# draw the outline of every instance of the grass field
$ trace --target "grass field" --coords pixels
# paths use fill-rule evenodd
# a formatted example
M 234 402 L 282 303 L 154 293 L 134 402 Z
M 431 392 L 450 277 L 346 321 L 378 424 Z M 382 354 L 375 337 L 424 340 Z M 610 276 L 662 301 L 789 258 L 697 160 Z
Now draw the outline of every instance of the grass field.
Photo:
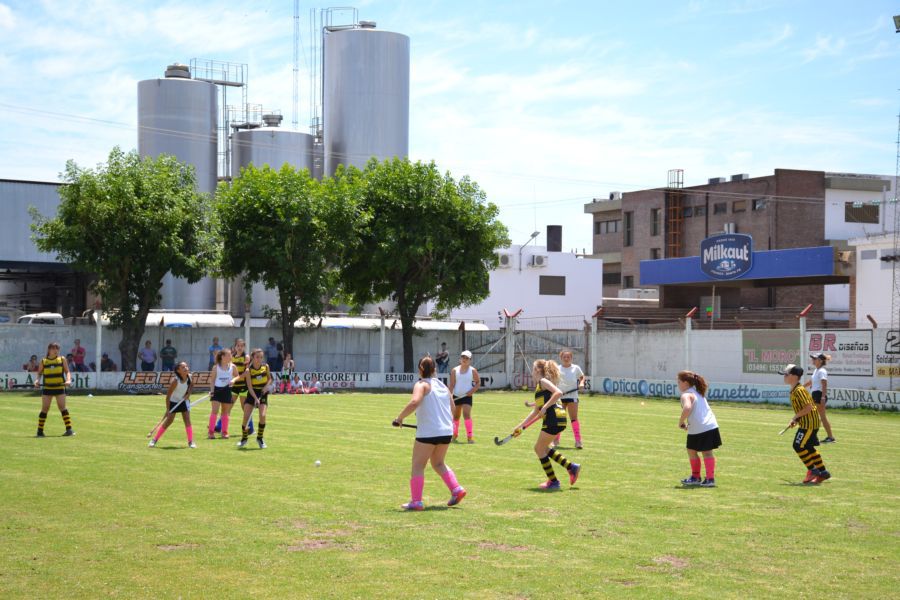
M 574 451 L 568 429 L 563 438 L 563 453 L 584 465 L 578 485 L 550 494 L 537 490 L 543 472 L 531 449 L 535 430 L 501 448 L 491 443 L 524 416 L 526 393 L 479 393 L 474 406 L 476 445 L 452 445 L 447 459 L 470 494 L 458 508 L 446 508 L 447 490 L 434 472 L 426 472 L 425 513 L 403 513 L 397 507 L 406 500 L 413 431 L 388 425 L 409 397 L 404 394 L 346 394 L 312 397 L 273 397 L 266 435 L 269 449 L 235 450 L 235 440 L 205 440 L 208 403 L 193 409 L 199 449 L 187 450 L 180 416 L 156 449 L 147 449 L 145 435 L 162 414 L 162 396 L 71 397 L 69 403 L 77 436 L 64 439 L 62 421 L 54 405 L 48 418 L 47 439 L 34 439 L 39 398 L 17 394 L 0 395 L 0 516 L 0 598 L 112 597 L 135 598 L 675 598 L 888 598 L 900 589 L 900 415 L 832 411 L 837 443 L 820 448 L 834 479 L 816 488 L 797 485 L 806 472 L 790 448 L 790 435 L 776 435 L 791 417 L 788 409 L 717 403 L 714 407 L 722 432 L 716 489 L 683 489 L 676 483 L 688 473 L 676 402 L 594 396 L 581 401 L 584 450 Z

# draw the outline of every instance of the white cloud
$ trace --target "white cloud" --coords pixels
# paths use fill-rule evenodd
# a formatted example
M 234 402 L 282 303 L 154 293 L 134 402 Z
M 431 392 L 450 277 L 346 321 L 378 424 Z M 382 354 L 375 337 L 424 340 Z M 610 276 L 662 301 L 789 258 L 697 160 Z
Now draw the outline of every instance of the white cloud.
M 732 53 L 739 55 L 751 55 L 769 51 L 780 47 L 786 41 L 792 37 L 794 33 L 794 28 L 789 24 L 785 24 L 779 28 L 772 30 L 765 36 L 755 39 L 744 41 L 737 44 L 733 49 Z
M 7 4 L 0 3 L 0 30 L 12 30 L 16 24 L 16 18 L 11 8 Z
M 836 38 L 830 35 L 822 35 L 817 35 L 815 44 L 811 47 L 803 50 L 802 55 L 804 59 L 804 63 L 809 63 L 821 57 L 832 56 L 839 56 L 844 50 L 847 45 L 845 38 Z

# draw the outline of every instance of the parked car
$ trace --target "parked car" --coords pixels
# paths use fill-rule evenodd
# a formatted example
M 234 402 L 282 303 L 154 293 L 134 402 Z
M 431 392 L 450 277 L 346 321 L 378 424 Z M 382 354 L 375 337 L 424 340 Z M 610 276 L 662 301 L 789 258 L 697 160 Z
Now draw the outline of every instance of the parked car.
M 43 313 L 36 313 L 24 315 L 18 318 L 17 324 L 55 325 L 64 325 L 64 319 L 62 315 L 58 313 L 53 313 L 45 312 Z

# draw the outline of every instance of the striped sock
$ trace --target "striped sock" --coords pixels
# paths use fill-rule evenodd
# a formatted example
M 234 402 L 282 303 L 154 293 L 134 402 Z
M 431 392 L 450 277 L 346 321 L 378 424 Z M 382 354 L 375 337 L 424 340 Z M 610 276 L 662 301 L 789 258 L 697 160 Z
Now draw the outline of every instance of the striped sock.
M 47 412 L 40 412 L 39 414 L 38 425 L 38 430 L 39 432 L 43 432 L 47 416 Z
M 258 424 L 257 431 L 257 438 L 258 440 L 262 440 L 264 435 L 264 431 L 266 426 L 266 422 L 261 422 Z
M 549 455 L 539 460 L 549 481 L 553 481 L 557 480 Z
M 244 425 L 242 428 L 242 436 L 241 440 L 242 442 L 246 442 L 248 438 L 249 434 L 249 430 L 248 426 Z
M 61 413 L 65 426 L 66 430 L 71 430 L 72 428 L 71 418 L 67 409 L 60 412 Z
M 553 448 L 548 455 L 548 457 L 555 461 L 566 469 L 569 466 L 570 462 L 559 452 Z

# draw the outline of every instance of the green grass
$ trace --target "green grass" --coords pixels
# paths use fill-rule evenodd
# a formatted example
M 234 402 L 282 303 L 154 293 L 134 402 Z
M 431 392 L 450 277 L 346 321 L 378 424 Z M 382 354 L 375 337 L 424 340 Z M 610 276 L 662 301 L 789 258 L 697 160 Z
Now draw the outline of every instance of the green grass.
M 208 403 L 194 411 L 199 449 L 188 451 L 179 418 L 156 449 L 147 449 L 145 435 L 162 414 L 162 396 L 71 397 L 69 402 L 77 437 L 62 438 L 62 421 L 54 405 L 48 418 L 47 439 L 33 438 L 40 401 L 34 396 L 3 394 L 0 403 L 0 597 L 245 598 L 747 598 L 887 598 L 900 587 L 899 415 L 832 411 L 837 444 L 820 447 L 834 479 L 816 488 L 797 485 L 806 472 L 790 448 L 790 435 L 776 435 L 791 417 L 787 409 L 718 403 L 714 407 L 722 432 L 716 489 L 682 489 L 675 482 L 688 474 L 683 432 L 677 428 L 678 403 L 596 396 L 582 400 L 581 417 L 586 449 L 572 451 L 570 430 L 563 436 L 563 453 L 585 465 L 577 486 L 549 494 L 536 491 L 542 472 L 531 448 L 534 430 L 500 448 L 491 443 L 524 416 L 526 393 L 479 393 L 474 406 L 477 445 L 452 445 L 447 459 L 470 494 L 458 508 L 446 509 L 447 490 L 434 472 L 426 472 L 425 513 L 402 513 L 397 506 L 408 498 L 408 474 L 413 431 L 388 426 L 409 396 L 392 393 L 272 398 L 265 450 L 236 451 L 233 440 L 204 440 Z

